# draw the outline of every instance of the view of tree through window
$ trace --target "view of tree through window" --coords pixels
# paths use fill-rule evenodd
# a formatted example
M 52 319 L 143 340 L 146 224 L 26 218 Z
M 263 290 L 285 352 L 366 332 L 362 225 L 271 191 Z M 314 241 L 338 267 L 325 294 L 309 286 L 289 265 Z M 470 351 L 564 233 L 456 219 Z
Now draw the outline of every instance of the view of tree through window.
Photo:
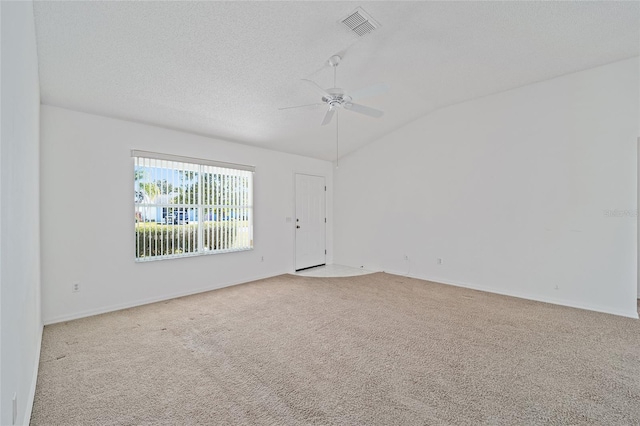
M 253 248 L 252 203 L 253 171 L 182 161 L 173 161 L 172 157 L 160 154 L 155 159 L 134 154 L 135 218 L 136 260 L 141 261 L 245 250 Z

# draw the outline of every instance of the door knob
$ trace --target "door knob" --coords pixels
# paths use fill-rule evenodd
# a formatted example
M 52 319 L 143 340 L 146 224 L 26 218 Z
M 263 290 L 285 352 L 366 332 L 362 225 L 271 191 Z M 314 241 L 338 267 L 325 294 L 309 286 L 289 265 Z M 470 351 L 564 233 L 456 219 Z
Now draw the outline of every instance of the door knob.
M 298 229 L 301 227 L 298 225 L 295 227 Z

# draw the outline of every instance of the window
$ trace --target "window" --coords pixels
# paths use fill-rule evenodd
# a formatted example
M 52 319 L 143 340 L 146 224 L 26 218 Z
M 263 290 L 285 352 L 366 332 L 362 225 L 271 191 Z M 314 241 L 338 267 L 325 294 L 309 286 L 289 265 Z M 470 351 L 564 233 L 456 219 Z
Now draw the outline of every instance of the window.
M 135 261 L 144 261 L 246 250 L 253 249 L 253 167 L 142 151 L 131 151 L 134 160 L 135 228 Z

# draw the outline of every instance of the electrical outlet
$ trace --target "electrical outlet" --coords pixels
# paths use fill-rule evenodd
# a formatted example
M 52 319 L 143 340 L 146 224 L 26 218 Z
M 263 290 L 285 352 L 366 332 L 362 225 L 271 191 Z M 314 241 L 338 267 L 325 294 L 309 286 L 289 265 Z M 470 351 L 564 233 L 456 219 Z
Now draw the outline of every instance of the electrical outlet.
M 559 286 L 557 285 L 556 284 L 554 288 L 556 289 L 554 290 L 559 290 Z
M 74 282 L 72 285 L 72 292 L 75 293 L 79 292 L 80 290 L 80 283 L 78 282 Z
M 409 260 L 408 254 L 407 256 L 405 253 L 404 258 L 404 260 L 407 261 Z
M 441 258 L 437 258 L 436 262 L 437 262 L 438 265 L 442 265 L 443 263 L 443 259 Z
M 12 399 L 12 425 L 14 425 L 16 424 L 17 416 L 17 393 L 14 392 Z

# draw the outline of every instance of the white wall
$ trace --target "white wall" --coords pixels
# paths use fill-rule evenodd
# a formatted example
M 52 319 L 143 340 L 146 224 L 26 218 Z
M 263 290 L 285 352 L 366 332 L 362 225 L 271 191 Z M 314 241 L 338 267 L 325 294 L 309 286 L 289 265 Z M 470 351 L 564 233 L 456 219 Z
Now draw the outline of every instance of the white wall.
M 327 196 L 329 220 L 327 235 L 328 264 L 332 254 L 332 164 L 328 162 L 241 145 L 190 134 L 42 105 L 41 111 L 41 153 L 42 277 L 43 317 L 45 324 L 238 283 L 294 271 L 294 223 L 284 221 L 294 213 L 294 171 L 325 176 L 328 188 Z M 134 263 L 133 178 L 133 164 L 130 154 L 131 148 L 257 166 L 254 181 L 254 250 L 250 251 L 141 263 Z M 71 287 L 74 281 L 80 282 L 81 292 L 72 293 Z
M 343 158 L 335 174 L 335 262 L 529 298 L 636 317 L 636 219 L 632 213 L 637 207 L 637 158 L 639 72 L 638 57 L 445 108 L 420 119 Z M 632 211 L 619 217 L 607 217 L 604 210 Z M 437 265 L 436 258 L 443 258 L 443 265 Z
M 40 312 L 39 173 L 39 86 L 33 10 L 32 2 L 0 2 L 1 28 L 1 105 L 0 158 L 0 345 L 0 425 L 12 425 L 12 396 L 17 395 L 16 424 L 28 424 L 35 387 L 42 329 Z

